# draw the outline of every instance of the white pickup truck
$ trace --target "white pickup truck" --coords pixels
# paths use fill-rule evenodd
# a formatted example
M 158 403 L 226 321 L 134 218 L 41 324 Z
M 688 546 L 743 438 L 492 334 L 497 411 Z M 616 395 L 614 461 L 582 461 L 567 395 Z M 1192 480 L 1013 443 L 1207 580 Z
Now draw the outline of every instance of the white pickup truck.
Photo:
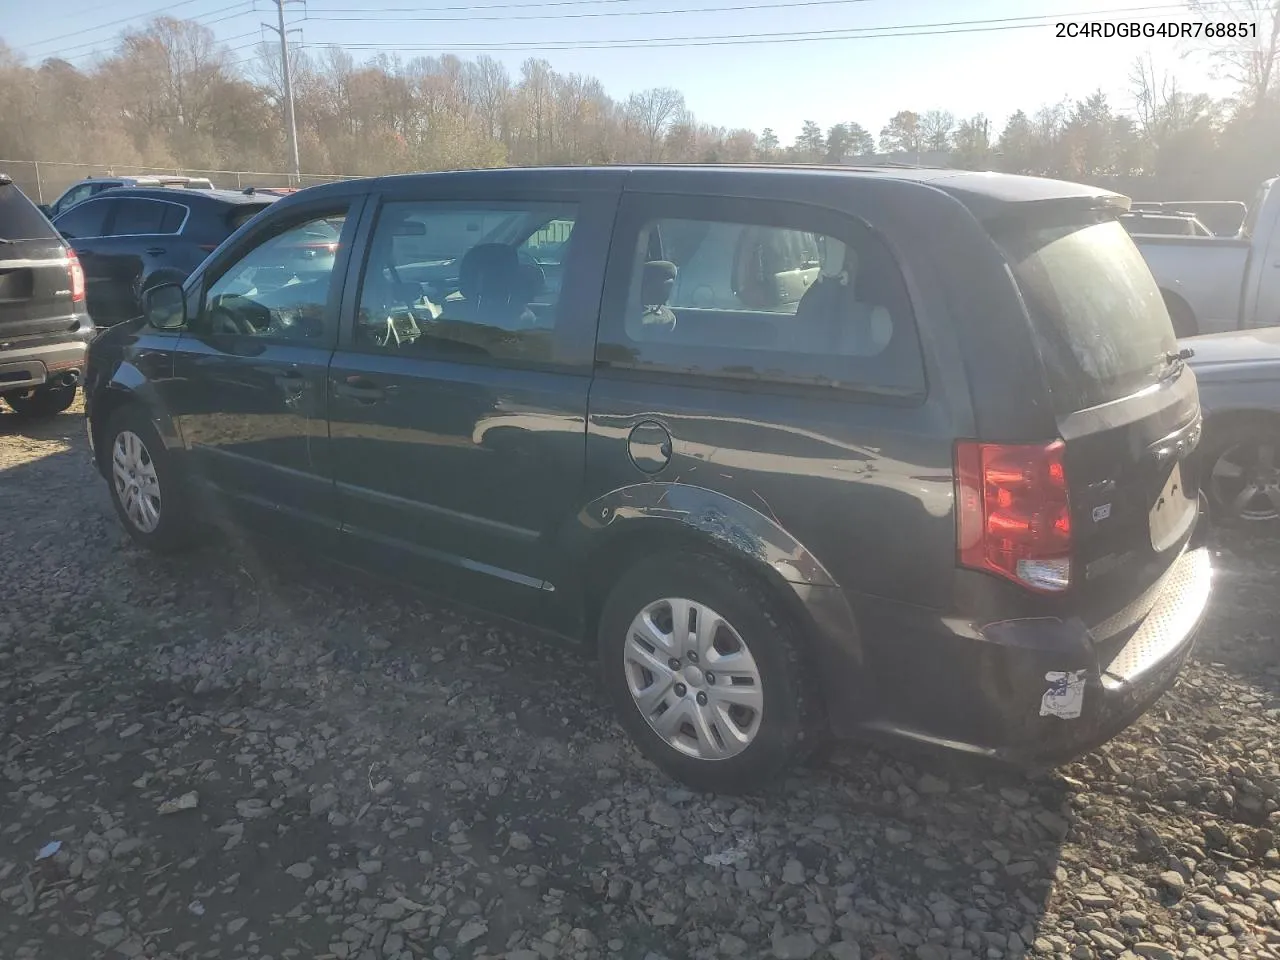
M 1262 184 L 1237 235 L 1208 237 L 1133 234 L 1133 239 L 1142 253 L 1163 294 L 1178 337 L 1244 328 L 1280 325 L 1280 189 L 1275 188 L 1280 178 L 1271 178 Z

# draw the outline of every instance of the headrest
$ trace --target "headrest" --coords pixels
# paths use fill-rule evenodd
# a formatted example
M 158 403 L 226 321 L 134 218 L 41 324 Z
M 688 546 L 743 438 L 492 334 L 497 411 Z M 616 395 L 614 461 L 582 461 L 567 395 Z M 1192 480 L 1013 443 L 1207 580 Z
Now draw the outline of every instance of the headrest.
M 654 306 L 667 304 L 672 294 L 675 280 L 678 272 L 675 264 L 668 261 L 649 261 L 644 264 L 641 285 L 641 303 L 645 306 Z
M 518 257 L 514 248 L 506 244 L 487 243 L 474 246 L 464 255 L 459 267 L 459 289 L 463 296 L 469 300 L 498 297 L 507 299 L 513 292 L 520 274 Z
M 857 251 L 838 240 L 830 237 L 821 237 L 819 255 L 820 263 L 820 276 L 825 279 L 839 279 L 843 284 L 852 283 L 856 278 L 858 266 Z

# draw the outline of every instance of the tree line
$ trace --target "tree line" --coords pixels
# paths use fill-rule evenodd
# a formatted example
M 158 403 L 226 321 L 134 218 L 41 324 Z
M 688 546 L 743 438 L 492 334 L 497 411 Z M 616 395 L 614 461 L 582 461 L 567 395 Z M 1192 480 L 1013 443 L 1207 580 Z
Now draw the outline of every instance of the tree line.
M 854 120 L 824 128 L 806 119 L 793 139 L 774 130 L 729 129 L 695 118 L 679 90 L 656 86 L 616 100 L 595 77 L 557 71 L 546 59 L 525 59 L 515 76 L 495 58 L 419 57 L 405 61 L 385 54 L 360 64 L 337 46 L 313 54 L 294 48 L 291 61 L 302 171 L 354 175 L 505 165 L 653 162 L 732 162 L 847 163 L 868 157 L 1106 182 L 1155 182 L 1182 197 L 1239 196 L 1275 170 L 1280 151 L 1279 0 L 1192 0 L 1199 12 L 1252 17 L 1260 23 L 1257 41 L 1219 41 L 1198 51 L 1210 69 L 1230 82 L 1232 95 L 1222 100 L 1185 89 L 1146 60 L 1133 64 L 1130 104 L 1120 107 L 1102 93 L 1015 113 L 998 126 L 983 114 L 958 118 L 942 110 L 900 110 L 875 134 Z M 182 169 L 288 170 L 279 55 L 265 45 L 241 64 L 206 25 L 164 16 L 123 34 L 110 54 L 83 68 L 55 57 L 30 65 L 0 40 L 0 160 L 42 160 Z

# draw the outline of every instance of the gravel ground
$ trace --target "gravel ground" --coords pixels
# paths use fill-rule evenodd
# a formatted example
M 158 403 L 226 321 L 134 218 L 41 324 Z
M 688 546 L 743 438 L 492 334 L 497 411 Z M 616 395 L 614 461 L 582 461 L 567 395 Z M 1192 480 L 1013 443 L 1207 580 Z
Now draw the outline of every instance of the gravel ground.
M 0 584 L 0 958 L 175 957 L 341 960 L 564 957 L 993 960 L 1023 956 L 1280 958 L 1280 652 L 1273 628 L 1280 545 L 1222 544 L 1213 614 L 1184 678 L 1139 725 L 1093 756 L 1038 778 L 846 747 L 761 798 L 695 796 L 657 774 L 624 741 L 597 697 L 589 663 L 578 651 L 372 581 L 241 546 L 162 561 L 132 547 L 118 527 L 103 483 L 90 469 L 78 408 L 38 428 L 0 414 L 0 546 L 7 561 Z

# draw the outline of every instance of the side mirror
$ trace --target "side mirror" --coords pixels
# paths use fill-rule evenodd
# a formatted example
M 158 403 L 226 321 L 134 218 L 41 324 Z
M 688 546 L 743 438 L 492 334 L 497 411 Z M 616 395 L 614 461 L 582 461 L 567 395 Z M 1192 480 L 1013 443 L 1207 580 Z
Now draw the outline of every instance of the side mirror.
M 143 293 L 143 314 L 148 325 L 161 330 L 170 330 L 182 328 L 186 322 L 186 304 L 185 295 L 182 285 L 177 283 L 166 283 L 149 289 Z

